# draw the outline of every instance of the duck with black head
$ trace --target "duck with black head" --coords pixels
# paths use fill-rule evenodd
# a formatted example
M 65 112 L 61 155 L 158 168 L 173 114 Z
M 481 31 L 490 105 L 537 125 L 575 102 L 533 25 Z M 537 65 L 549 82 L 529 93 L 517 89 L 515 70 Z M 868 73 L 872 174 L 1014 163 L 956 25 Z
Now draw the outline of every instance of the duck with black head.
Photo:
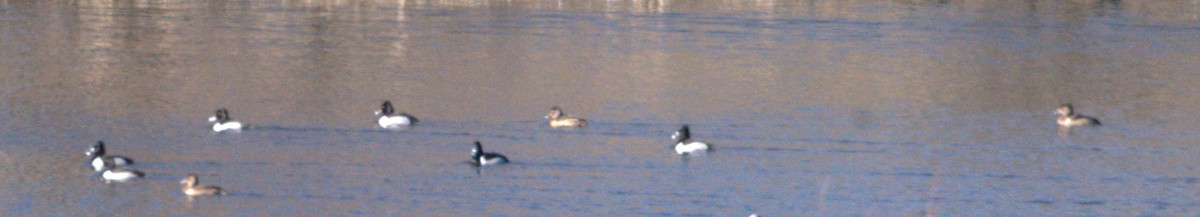
M 106 155 L 105 143 L 103 141 L 99 141 L 90 148 L 86 155 L 92 157 L 91 164 L 94 168 L 96 172 L 101 172 L 109 166 L 107 165 L 118 166 L 125 166 L 134 164 L 134 162 L 131 158 L 115 155 Z
M 215 115 L 210 117 L 209 121 L 215 123 L 212 127 L 214 132 L 232 131 L 239 131 L 249 127 L 248 125 L 244 125 L 240 122 L 233 120 L 229 114 L 228 110 L 224 108 L 219 108 L 221 109 L 216 110 Z
M 397 113 L 394 108 L 390 101 L 384 101 L 380 109 L 375 111 L 375 114 L 380 116 L 377 122 L 381 127 L 386 128 L 395 128 L 399 127 L 408 126 L 418 122 L 418 119 L 406 113 L 402 112 Z
M 691 139 L 690 132 L 688 125 L 683 125 L 672 137 L 675 141 L 677 143 L 674 147 L 675 151 L 680 155 L 684 155 L 704 153 L 710 150 L 710 145 L 702 142 L 696 141 Z
M 474 144 L 474 148 L 472 151 L 472 163 L 477 166 L 486 166 L 504 164 L 509 162 L 508 158 L 503 155 L 495 153 L 488 153 L 484 151 L 480 142 L 475 140 Z

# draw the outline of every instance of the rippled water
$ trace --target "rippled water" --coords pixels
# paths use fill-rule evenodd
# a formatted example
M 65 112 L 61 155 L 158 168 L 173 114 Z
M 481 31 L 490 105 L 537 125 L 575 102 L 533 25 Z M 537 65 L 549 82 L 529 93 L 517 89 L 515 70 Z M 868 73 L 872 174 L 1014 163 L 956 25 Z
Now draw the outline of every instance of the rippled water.
M 7 216 L 679 216 L 841 216 L 1194 216 L 1200 208 L 1198 100 L 1200 92 L 1200 1 L 1185 1 L 386 1 L 101 1 L 33 2 L 0 0 L 0 212 Z M 83 152 L 99 139 L 107 142 L 110 153 L 133 157 L 149 177 L 129 183 L 106 184 L 86 166 Z M 385 99 L 423 121 L 404 132 L 379 129 L 371 112 Z M 683 124 L 690 124 L 695 138 L 716 144 L 714 153 L 682 158 L 673 153 L 669 136 Z M 1061 131 L 1054 125 L 1052 109 L 1067 101 L 1106 125 Z M 212 133 L 205 120 L 216 108 L 229 108 L 233 117 L 259 127 L 239 133 Z M 231 195 L 187 199 L 177 183 L 187 173 L 199 173 L 201 182 L 225 187 Z M 478 169 L 467 164 L 473 140 L 514 160 L 512 164 Z M 592 122 L 583 129 L 550 129 L 541 118 L 552 105 Z

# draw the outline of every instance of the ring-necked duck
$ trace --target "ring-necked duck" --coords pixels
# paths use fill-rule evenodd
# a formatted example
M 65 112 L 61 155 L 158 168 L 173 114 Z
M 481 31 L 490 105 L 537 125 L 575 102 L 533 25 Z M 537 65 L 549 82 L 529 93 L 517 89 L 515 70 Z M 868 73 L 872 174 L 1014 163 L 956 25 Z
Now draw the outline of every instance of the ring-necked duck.
M 102 173 L 102 177 L 104 178 L 106 182 L 123 182 L 139 178 L 146 176 L 144 173 L 135 169 L 126 167 L 115 167 L 106 170 Z
M 134 163 L 132 159 L 122 156 L 112 155 L 106 155 L 106 151 L 103 141 L 99 141 L 88 150 L 85 154 L 92 157 L 91 165 L 94 167 L 95 171 L 99 172 L 105 169 L 107 165 L 122 166 L 130 165 Z
M 197 175 L 193 173 L 189 173 L 180 183 L 183 184 L 182 192 L 188 196 L 215 195 L 223 195 L 226 193 L 219 187 L 215 186 L 199 185 L 199 183 Z
M 375 114 L 381 116 L 378 121 L 378 123 L 381 127 L 388 128 L 410 125 L 419 121 L 416 118 L 408 114 L 402 112 L 396 115 L 396 112 L 390 101 L 386 101 L 382 104 L 381 109 L 375 111 Z
M 691 140 L 689 127 L 687 125 L 683 125 L 681 129 L 675 133 L 672 137 L 677 143 L 674 148 L 677 154 L 684 155 L 696 153 L 701 153 L 709 151 L 709 145 L 702 142 L 696 141 Z
M 587 125 L 587 121 L 585 119 L 570 117 L 563 112 L 559 107 L 555 106 L 551 108 L 551 109 L 548 115 L 544 117 L 549 120 L 549 125 L 556 128 L 559 127 L 583 127 Z
M 472 152 L 472 160 L 474 165 L 481 166 L 494 165 L 508 163 L 509 161 L 505 156 L 495 153 L 489 153 L 483 152 L 482 144 L 478 141 L 475 141 L 474 146 L 475 146 Z
M 1071 104 L 1063 104 L 1057 109 L 1055 113 L 1059 115 L 1057 122 L 1059 125 L 1067 127 L 1076 126 L 1101 125 L 1101 124 L 1097 119 L 1090 117 L 1082 115 L 1076 114 Z
M 210 117 L 209 120 L 211 122 L 215 122 L 212 128 L 214 132 L 220 132 L 228 130 L 241 130 L 249 126 L 243 126 L 243 124 L 237 121 L 232 120 L 226 108 L 221 108 L 215 111 L 215 115 Z

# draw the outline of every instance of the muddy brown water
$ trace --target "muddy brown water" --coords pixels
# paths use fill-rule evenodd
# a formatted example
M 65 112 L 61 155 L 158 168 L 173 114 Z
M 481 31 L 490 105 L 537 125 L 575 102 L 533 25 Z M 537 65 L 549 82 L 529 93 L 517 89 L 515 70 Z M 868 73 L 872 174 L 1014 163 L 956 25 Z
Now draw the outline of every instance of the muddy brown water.
M 1200 104 L 1200 3 L 1189 1 L 310 1 L 102 1 L 34 2 L 0 0 L 0 213 L 9 216 L 745 216 L 754 213 L 764 216 L 1194 216 L 1200 208 L 1200 147 Z M 107 185 L 87 167 L 84 151 L 98 140 L 107 141 L 109 152 L 134 158 L 146 179 Z M 423 121 L 404 131 L 378 129 L 372 112 L 384 99 Z M 691 125 L 694 138 L 715 144 L 715 151 L 703 156 L 681 157 L 672 152 L 670 135 L 683 124 Z M 1083 113 L 1100 118 L 1104 126 L 1061 130 L 1053 123 L 1053 108 L 1068 101 Z M 187 199 L 177 183 L 188 173 L 199 173 L 202 183 L 223 186 L 230 195 Z M 228 108 L 234 118 L 257 126 L 240 133 L 212 133 L 205 119 L 217 108 Z M 581 129 L 550 129 L 541 118 L 552 105 L 589 120 L 592 125 Z M 467 163 L 473 140 L 514 160 L 511 164 L 477 169 Z

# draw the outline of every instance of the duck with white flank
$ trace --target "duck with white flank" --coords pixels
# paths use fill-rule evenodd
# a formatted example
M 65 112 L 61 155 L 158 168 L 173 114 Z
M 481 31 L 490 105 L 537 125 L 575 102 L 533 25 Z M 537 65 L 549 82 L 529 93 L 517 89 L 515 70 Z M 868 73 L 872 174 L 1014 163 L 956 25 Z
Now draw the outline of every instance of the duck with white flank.
M 214 123 L 212 128 L 214 132 L 231 131 L 238 131 L 243 129 L 249 126 L 245 126 L 241 123 L 233 120 L 230 116 L 226 108 L 221 108 L 215 111 L 215 115 L 210 117 L 209 121 Z
M 378 121 L 379 125 L 384 128 L 393 128 L 406 126 L 411 125 L 419 121 L 416 118 L 408 114 L 401 112 L 397 114 L 395 110 L 390 101 L 386 101 L 382 104 L 381 109 L 375 111 L 375 114 L 381 116 Z
M 114 155 L 106 155 L 105 143 L 103 141 L 99 141 L 88 150 L 85 154 L 92 157 L 91 165 L 93 166 L 96 172 L 103 171 L 108 165 L 119 166 L 124 166 L 131 165 L 135 162 L 133 160 L 127 157 Z
M 145 173 L 132 168 L 126 167 L 114 167 L 107 169 L 101 174 L 106 183 L 117 182 L 124 182 L 144 177 Z
M 672 137 L 677 143 L 674 148 L 677 154 L 684 155 L 702 153 L 707 152 L 710 148 L 708 144 L 701 142 L 692 140 L 690 136 L 690 131 L 688 125 L 683 125 L 681 129 L 675 133 Z
M 474 146 L 475 146 L 472 152 L 472 160 L 474 165 L 479 166 L 485 166 L 503 164 L 510 162 L 506 157 L 500 154 L 494 153 L 488 153 L 484 152 L 481 144 L 479 141 L 475 141 Z

